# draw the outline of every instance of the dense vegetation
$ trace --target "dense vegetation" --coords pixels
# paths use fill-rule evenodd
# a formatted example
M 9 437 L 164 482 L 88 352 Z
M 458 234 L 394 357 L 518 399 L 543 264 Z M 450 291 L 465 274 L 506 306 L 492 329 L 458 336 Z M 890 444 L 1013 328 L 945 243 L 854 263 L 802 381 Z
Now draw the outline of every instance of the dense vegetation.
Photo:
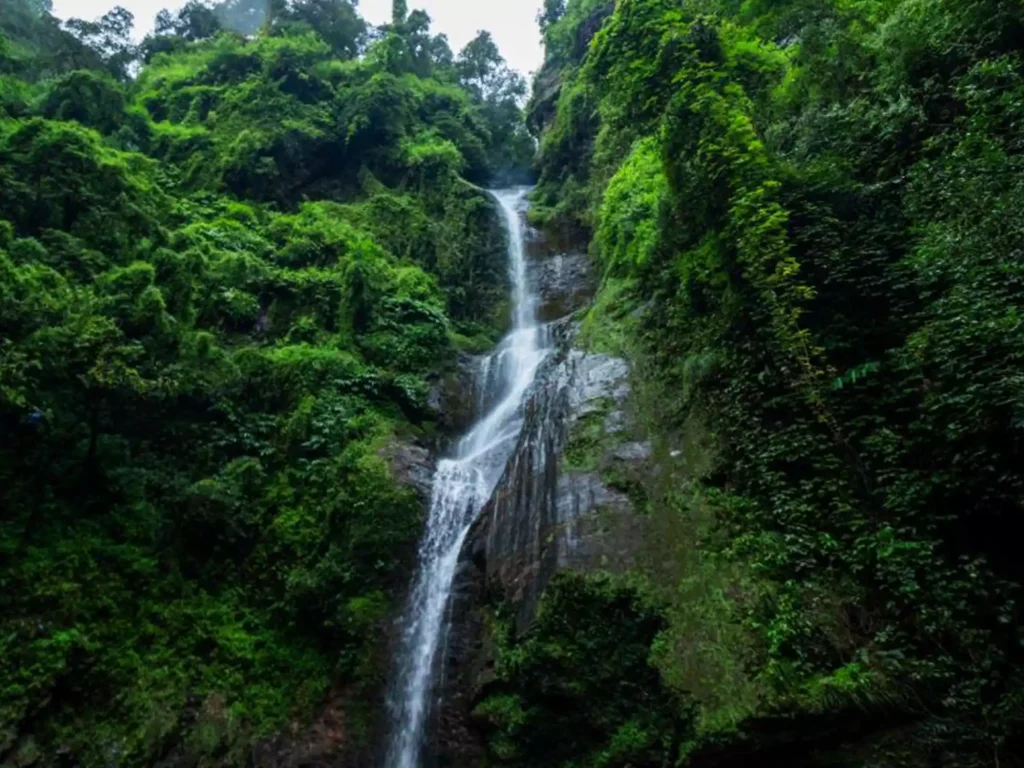
M 513 180 L 528 164 L 534 149 L 519 108 L 526 84 L 509 71 L 486 33 L 456 56 L 424 15 L 396 2 L 393 24 L 370 30 L 347 0 L 275 0 L 270 5 L 231 0 L 215 7 L 192 1 L 176 14 L 160 13 L 154 32 L 138 47 L 131 42 L 132 16 L 119 7 L 96 22 L 53 19 L 46 0 L 2 0 L 0 20 L 0 761 L 7 765 L 145 765 L 172 756 L 186 764 L 241 764 L 260 740 L 307 721 L 331 691 L 345 752 L 359 751 L 375 716 L 394 590 L 406 580 L 423 506 L 413 491 L 394 480 L 387 458 L 396 440 L 431 439 L 437 415 L 428 403 L 429 382 L 451 365 L 458 349 L 490 344 L 503 328 L 506 287 L 503 235 L 481 184 Z
M 496 668 L 474 715 L 488 736 L 491 764 L 541 768 L 689 765 L 1010 766 L 1024 761 L 1024 641 L 1016 528 L 1024 493 L 1024 5 L 1006 0 L 546 0 L 540 20 L 548 52 L 525 121 L 518 106 L 526 90 L 484 33 L 456 56 L 425 15 L 396 1 L 392 24 L 370 29 L 347 0 L 228 0 L 162 13 L 141 45 L 131 42 L 132 16 L 118 7 L 97 21 L 53 19 L 47 0 L 4 0 L 0 8 L 0 763 L 15 765 L 244 764 L 275 736 L 300 733 L 327 702 L 343 754 L 359 753 L 379 716 L 388 617 L 408 572 L 423 505 L 389 461 L 402 442 L 434 440 L 438 416 L 429 391 L 461 350 L 487 347 L 505 322 L 504 242 L 482 185 L 520 180 L 539 137 L 533 218 L 553 232 L 586 239 L 603 282 L 593 307 L 581 315 L 582 343 L 632 360 L 638 417 L 655 448 L 655 470 L 634 496 L 649 530 L 636 573 L 555 578 L 528 633 L 513 632 L 514 605 L 492 605 Z
M 1024 133 L 1024 5 L 1007 0 L 548 0 L 543 18 L 548 62 L 537 79 L 528 121 L 542 136 L 534 215 L 538 223 L 587 235 L 604 282 L 594 307 L 583 317 L 583 338 L 596 348 L 633 359 L 641 417 L 656 440 L 659 471 L 647 487 L 649 565 L 620 588 L 634 591 L 634 604 L 606 584 L 554 586 L 534 631 L 519 639 L 499 633 L 498 685 L 477 711 L 490 726 L 493 762 L 526 767 L 708 765 L 1004 766 L 1024 761 L 1024 657 L 1017 529 L 1024 499 Z M 665 724 L 664 698 L 621 695 L 626 712 L 593 712 L 592 729 L 568 722 L 561 738 L 576 739 L 573 755 L 552 748 L 542 724 L 565 722 L 563 692 L 588 697 L 610 679 L 641 681 L 650 697 L 660 690 L 636 660 L 636 642 L 647 642 L 644 660 L 676 694 L 676 720 Z M 652 609 L 665 624 L 651 631 Z
M 505 603 L 495 606 L 494 634 L 498 651 L 494 685 L 473 713 L 487 728 L 489 749 L 497 765 L 536 766 L 608 766 L 663 765 L 678 750 L 689 732 L 689 720 L 681 715 L 686 705 L 649 662 L 650 648 L 667 624 L 658 607 L 632 586 L 605 575 L 587 578 L 571 573 L 561 573 L 548 585 L 538 614 L 525 637 L 516 637 L 514 618 Z

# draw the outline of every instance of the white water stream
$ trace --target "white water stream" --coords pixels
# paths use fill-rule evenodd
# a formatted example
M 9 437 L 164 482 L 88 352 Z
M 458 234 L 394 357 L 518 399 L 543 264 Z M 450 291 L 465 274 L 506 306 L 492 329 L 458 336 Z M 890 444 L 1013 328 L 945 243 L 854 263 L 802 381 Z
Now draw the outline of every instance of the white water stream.
M 513 292 L 513 324 L 511 332 L 480 365 L 478 404 L 491 407 L 459 442 L 452 458 L 439 461 L 434 480 L 433 493 L 425 533 L 420 545 L 418 570 L 403 621 L 398 671 L 392 702 L 393 730 L 385 768 L 419 768 L 425 727 L 434 701 L 435 673 L 438 651 L 445 636 L 447 608 L 460 551 L 469 528 L 492 493 L 515 446 L 522 427 L 525 396 L 547 351 L 545 335 L 536 320 L 536 300 L 528 286 L 524 247 L 524 225 L 520 216 L 525 205 L 525 188 L 492 192 L 502 209 L 509 236 L 509 268 Z

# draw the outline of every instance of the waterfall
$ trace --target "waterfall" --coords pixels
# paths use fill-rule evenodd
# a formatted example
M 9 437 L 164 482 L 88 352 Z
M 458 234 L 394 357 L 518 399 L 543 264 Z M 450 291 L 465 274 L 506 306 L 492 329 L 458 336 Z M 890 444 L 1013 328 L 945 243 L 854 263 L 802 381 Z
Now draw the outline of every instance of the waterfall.
M 433 492 L 426 528 L 419 550 L 418 569 L 403 620 L 396 681 L 392 692 L 392 733 L 386 768 L 419 768 L 424 729 L 432 707 L 438 649 L 442 644 L 446 628 L 446 613 L 460 550 L 471 524 L 492 493 L 517 442 L 522 427 L 525 396 L 547 352 L 545 334 L 536 319 L 536 300 L 528 284 L 524 247 L 524 225 L 521 219 L 527 189 L 519 189 L 492 192 L 502 211 L 509 237 L 509 269 L 513 293 L 513 329 L 481 366 L 479 402 L 492 406 L 458 442 L 452 457 L 439 462 L 434 479 Z M 501 389 L 487 392 L 488 386 Z

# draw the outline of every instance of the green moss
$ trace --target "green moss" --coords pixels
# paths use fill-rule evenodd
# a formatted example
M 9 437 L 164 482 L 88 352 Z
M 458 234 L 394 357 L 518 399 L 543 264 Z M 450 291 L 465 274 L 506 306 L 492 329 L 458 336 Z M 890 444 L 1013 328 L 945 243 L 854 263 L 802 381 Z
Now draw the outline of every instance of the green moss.
M 489 349 L 507 323 L 507 239 L 492 200 L 480 186 L 492 172 L 514 173 L 527 142 L 515 93 L 521 84 L 496 55 L 484 55 L 475 71 L 503 95 L 488 95 L 459 75 L 445 42 L 416 25 L 417 43 L 393 34 L 355 58 L 363 24 L 347 3 L 289 4 L 258 34 L 219 34 L 213 11 L 193 2 L 137 48 L 129 42 L 122 13 L 64 27 L 48 15 L 46 2 L 0 2 L 0 475 L 4 512 L 0 529 L 0 763 L 144 766 L 168 757 L 196 766 L 243 764 L 271 736 L 301 737 L 330 693 L 344 725 L 342 750 L 353 759 L 368 746 L 389 664 L 385 629 L 408 578 L 422 524 L 422 499 L 394 478 L 384 457 L 397 438 L 433 438 L 428 381 L 452 368 L 458 350 Z M 134 79 L 125 72 L 137 50 L 146 57 Z
M 571 471 L 591 472 L 597 469 L 603 454 L 610 444 L 614 443 L 616 437 L 607 432 L 606 424 L 608 415 L 615 402 L 609 398 L 591 404 L 592 409 L 578 418 L 573 425 L 567 438 L 563 453 L 564 466 Z
M 657 609 L 631 585 L 606 576 L 588 577 L 561 573 L 548 587 L 540 604 L 536 621 L 526 636 L 516 638 L 510 623 L 499 617 L 494 633 L 497 641 L 496 680 L 489 684 L 474 714 L 488 726 L 488 754 L 495 765 L 565 768 L 575 765 L 659 764 L 672 758 L 686 730 L 686 706 L 663 686 L 655 669 L 648 662 L 650 646 L 663 621 Z M 515 606 L 506 606 L 510 616 Z
M 1018 174 L 1022 145 L 1013 137 L 1024 80 L 1014 33 L 1024 24 L 1022 9 L 997 3 L 918 2 L 838 3 L 620 0 L 604 20 L 583 0 L 546 5 L 548 57 L 534 114 L 541 136 L 536 218 L 549 226 L 569 218 L 596 233 L 590 249 L 603 281 L 594 306 L 582 316 L 581 340 L 589 349 L 630 357 L 658 467 L 647 485 L 653 553 L 640 559 L 653 587 L 669 606 L 655 661 L 668 682 L 697 702 L 697 735 L 687 755 L 721 742 L 757 753 L 759 737 L 739 735 L 767 716 L 791 722 L 822 722 L 855 711 L 904 713 L 920 705 L 955 723 L 943 736 L 904 735 L 956 764 L 977 765 L 1020 750 L 1015 694 L 1022 678 L 1012 606 L 1019 602 L 1020 569 L 1005 544 L 1013 530 L 999 509 L 1017 509 L 1024 480 L 1006 445 L 1015 444 L 1019 338 L 1021 229 L 1012 216 L 1024 193 Z M 570 447 L 570 463 L 591 470 L 601 447 L 595 425 L 584 424 Z M 802 733 L 793 733 L 793 763 L 870 765 L 878 754 L 808 756 Z M 909 756 L 908 741 L 892 753 Z
M 583 315 L 578 336 L 578 343 L 591 352 L 624 357 L 630 357 L 633 350 L 632 329 L 635 323 L 634 312 L 637 306 L 635 298 L 635 285 L 627 280 L 607 278 L 602 284 L 592 304 Z

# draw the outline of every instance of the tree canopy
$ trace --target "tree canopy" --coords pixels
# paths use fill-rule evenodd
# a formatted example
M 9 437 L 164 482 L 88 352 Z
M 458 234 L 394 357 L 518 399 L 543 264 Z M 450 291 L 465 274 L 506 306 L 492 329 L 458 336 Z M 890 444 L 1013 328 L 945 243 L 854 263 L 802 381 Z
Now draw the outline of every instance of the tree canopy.
M 529 121 L 541 140 L 533 221 L 588 242 L 603 285 L 582 323 L 582 338 L 592 349 L 631 357 L 638 405 L 658 466 L 641 505 L 653 530 L 631 585 L 655 599 L 666 625 L 647 645 L 651 663 L 679 696 L 676 724 L 651 722 L 661 707 L 642 702 L 603 718 L 573 753 L 596 755 L 588 765 L 1015 765 L 1022 756 L 1021 562 L 1014 544 L 1023 498 L 1020 277 L 1024 244 L 1021 106 L 1024 102 L 1024 8 L 1001 0 L 763 0 L 571 0 L 546 3 L 541 17 L 548 58 L 535 83 Z M 493 765 L 577 766 L 576 758 L 531 740 L 562 713 L 560 692 L 598 684 L 608 668 L 578 662 L 580 646 L 604 647 L 613 621 L 628 642 L 649 608 L 623 615 L 620 598 L 588 590 L 589 615 L 506 641 L 492 698 L 479 707 L 489 722 Z M 547 597 L 554 612 L 567 600 L 562 585 Z M 619 674 L 641 679 L 632 659 L 624 659 Z
M 505 241 L 493 204 L 480 187 L 502 176 L 526 173 L 533 148 L 517 105 L 495 100 L 462 82 L 449 47 L 421 12 L 386 30 L 371 30 L 347 0 L 195 3 L 158 15 L 154 32 L 136 49 L 130 14 L 118 7 L 96 21 L 57 21 L 44 1 L 6 0 L 0 8 L 0 579 L 0 762 L 22 765 L 150 765 L 174 755 L 195 764 L 237 763 L 268 738 L 306 722 L 335 690 L 352 755 L 368 745 L 385 664 L 386 619 L 408 573 L 421 520 L 422 501 L 396 477 L 389 457 L 404 443 L 440 439 L 429 388 L 453 368 L 459 350 L 491 345 L 506 325 Z M 526 138 L 510 152 L 508 136 Z

